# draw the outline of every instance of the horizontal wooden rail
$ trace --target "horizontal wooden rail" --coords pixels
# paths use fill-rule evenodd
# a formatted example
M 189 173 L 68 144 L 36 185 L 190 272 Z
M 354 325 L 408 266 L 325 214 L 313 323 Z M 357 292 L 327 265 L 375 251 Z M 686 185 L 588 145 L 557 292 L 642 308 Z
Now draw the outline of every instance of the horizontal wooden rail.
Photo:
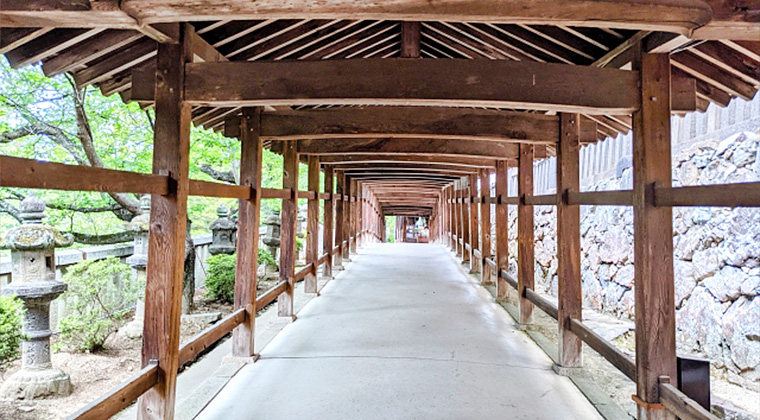
M 655 187 L 654 192 L 654 205 L 660 207 L 683 206 L 707 206 L 730 207 L 760 207 L 760 181 L 750 183 L 739 183 L 715 185 L 689 186 L 672 188 L 668 187 Z
M 496 263 L 493 259 L 486 257 L 485 259 L 484 257 L 484 262 L 490 267 L 493 269 L 496 269 L 497 267 Z
M 682 392 L 670 383 L 670 378 L 662 375 L 659 379 L 659 389 L 660 403 L 672 413 L 682 420 L 719 420 L 718 418 Z
M 237 326 L 244 322 L 247 315 L 246 308 L 239 308 L 215 324 L 197 334 L 179 348 L 179 367 L 192 360 L 199 354 L 229 333 Z
M 526 205 L 557 205 L 558 201 L 558 196 L 555 194 L 551 195 L 542 195 L 528 196 L 524 196 L 524 201 Z
M 636 366 L 634 361 L 613 345 L 589 328 L 578 319 L 570 319 L 570 331 L 593 349 L 635 383 L 636 379 Z
M 28 159 L 5 156 L 0 156 L 0 186 L 10 187 L 78 191 L 112 192 L 166 195 L 169 189 L 169 176 L 106 169 L 87 166 L 71 165 L 39 161 Z
M 293 191 L 289 189 L 279 189 L 261 188 L 261 199 L 291 199 L 293 195 Z
M 297 194 L 297 198 L 304 199 L 316 199 L 318 194 L 314 191 L 298 191 Z
M 471 247 L 469 243 L 465 243 L 467 244 L 464 244 L 465 250 L 469 250 L 468 251 L 472 248 Z
M 558 310 L 556 306 L 551 302 L 536 292 L 532 289 L 526 288 L 525 291 L 525 298 L 534 304 L 540 309 L 555 319 L 558 319 Z
M 519 288 L 518 287 L 518 281 L 508 274 L 508 272 L 504 269 L 500 269 L 499 272 L 499 277 L 504 280 L 511 286 L 515 289 Z
M 328 258 L 329 258 L 330 254 L 325 254 L 321 256 L 318 261 L 317 264 L 320 265 L 327 262 Z
M 319 199 L 328 200 L 330 200 L 332 195 L 329 193 L 320 193 L 318 196 Z
M 332 249 L 331 254 L 333 255 L 341 251 L 341 247 L 339 244 Z
M 257 298 L 256 302 L 255 311 L 258 312 L 271 303 L 282 293 L 287 289 L 288 285 L 287 281 L 280 281 L 279 283 L 265 292 L 264 294 Z
M 126 407 L 154 386 L 158 381 L 158 366 L 157 362 L 151 362 L 127 380 L 74 413 L 68 416 L 66 420 L 98 420 L 110 418 Z
M 189 195 L 194 196 L 229 198 L 248 199 L 251 197 L 252 190 L 250 187 L 212 182 L 193 180 L 189 180 Z
M 633 206 L 633 192 L 629 190 L 601 191 L 589 192 L 580 192 L 571 190 L 567 192 L 567 203 L 570 205 L 603 205 L 626 206 Z
M 294 274 L 294 281 L 297 282 L 303 280 L 308 274 L 312 273 L 314 263 L 310 263 L 306 265 L 300 270 Z
M 477 258 L 482 258 L 482 254 L 479 249 L 475 249 L 474 248 L 473 253 Z

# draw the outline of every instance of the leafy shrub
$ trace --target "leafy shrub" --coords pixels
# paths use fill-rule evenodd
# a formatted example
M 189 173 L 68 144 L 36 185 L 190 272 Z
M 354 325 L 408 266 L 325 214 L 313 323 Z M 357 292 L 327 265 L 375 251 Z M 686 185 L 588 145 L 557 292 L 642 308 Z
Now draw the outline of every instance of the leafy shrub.
M 260 247 L 258 251 L 258 265 L 265 263 L 267 267 L 272 268 L 277 268 L 277 262 L 274 257 L 269 250 L 262 247 Z
M 21 339 L 23 338 L 22 329 L 22 323 L 23 305 L 22 301 L 14 296 L 4 295 L 0 297 L 0 371 L 5 369 L 8 363 L 20 356 L 19 348 Z
M 128 311 L 127 307 L 131 306 L 139 297 L 145 285 L 133 277 L 130 267 L 113 256 L 102 260 L 86 260 L 73 265 L 64 276 L 63 281 L 68 284 L 68 289 L 63 296 L 67 303 L 67 311 L 72 311 L 59 321 L 61 345 L 71 351 L 86 352 L 94 352 L 103 348 L 107 338 L 117 330 Z
M 232 303 L 234 298 L 234 286 L 236 266 L 236 255 L 220 254 L 211 256 L 207 259 L 208 269 L 205 283 L 207 290 L 207 296 L 222 302 Z

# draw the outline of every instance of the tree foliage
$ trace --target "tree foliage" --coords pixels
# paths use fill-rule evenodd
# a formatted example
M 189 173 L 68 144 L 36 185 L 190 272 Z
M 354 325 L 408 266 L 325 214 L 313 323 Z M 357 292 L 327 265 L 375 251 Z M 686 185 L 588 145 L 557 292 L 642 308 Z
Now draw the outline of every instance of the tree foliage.
M 6 295 L 0 295 L 0 371 L 4 370 L 10 362 L 19 357 L 20 353 L 19 348 L 21 339 L 23 338 L 22 329 L 22 323 L 23 305 L 22 301 L 14 296 Z

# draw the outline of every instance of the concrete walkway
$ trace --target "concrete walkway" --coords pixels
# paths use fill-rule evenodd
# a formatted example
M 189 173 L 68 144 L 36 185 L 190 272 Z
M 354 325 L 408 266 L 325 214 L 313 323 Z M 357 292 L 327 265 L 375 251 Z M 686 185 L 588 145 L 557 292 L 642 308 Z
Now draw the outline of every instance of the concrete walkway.
M 364 248 L 340 278 L 327 284 L 320 295 L 298 313 L 298 320 L 287 327 L 265 347 L 257 363 L 243 367 L 199 415 L 197 419 L 346 419 L 597 419 L 601 418 L 592 406 L 570 381 L 553 373 L 550 360 L 514 323 L 504 310 L 495 304 L 488 293 L 463 274 L 446 249 L 433 244 L 379 244 Z

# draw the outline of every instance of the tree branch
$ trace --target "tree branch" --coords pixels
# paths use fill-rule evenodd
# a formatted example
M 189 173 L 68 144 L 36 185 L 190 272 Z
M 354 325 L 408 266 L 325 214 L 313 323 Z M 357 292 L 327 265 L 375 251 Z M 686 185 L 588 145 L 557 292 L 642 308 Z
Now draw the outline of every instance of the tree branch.
M 6 213 L 13 217 L 17 222 L 21 223 L 22 221 L 19 210 L 10 204 L 3 200 L 0 200 L 0 213 Z
M 0 134 L 0 143 L 7 143 L 29 135 L 45 135 L 55 143 L 62 147 L 81 165 L 89 165 L 87 161 L 75 143 L 70 140 L 63 130 L 59 128 L 44 122 L 32 122 L 27 125 Z
M 90 245 L 105 245 L 130 242 L 134 239 L 134 232 L 128 231 L 110 234 L 98 235 L 87 234 L 75 232 L 66 232 L 73 235 L 75 242 Z
M 236 184 L 236 180 L 232 170 L 226 171 L 217 170 L 210 165 L 206 164 L 201 164 L 199 167 L 200 170 L 215 179 L 219 181 L 226 182 L 232 184 Z

